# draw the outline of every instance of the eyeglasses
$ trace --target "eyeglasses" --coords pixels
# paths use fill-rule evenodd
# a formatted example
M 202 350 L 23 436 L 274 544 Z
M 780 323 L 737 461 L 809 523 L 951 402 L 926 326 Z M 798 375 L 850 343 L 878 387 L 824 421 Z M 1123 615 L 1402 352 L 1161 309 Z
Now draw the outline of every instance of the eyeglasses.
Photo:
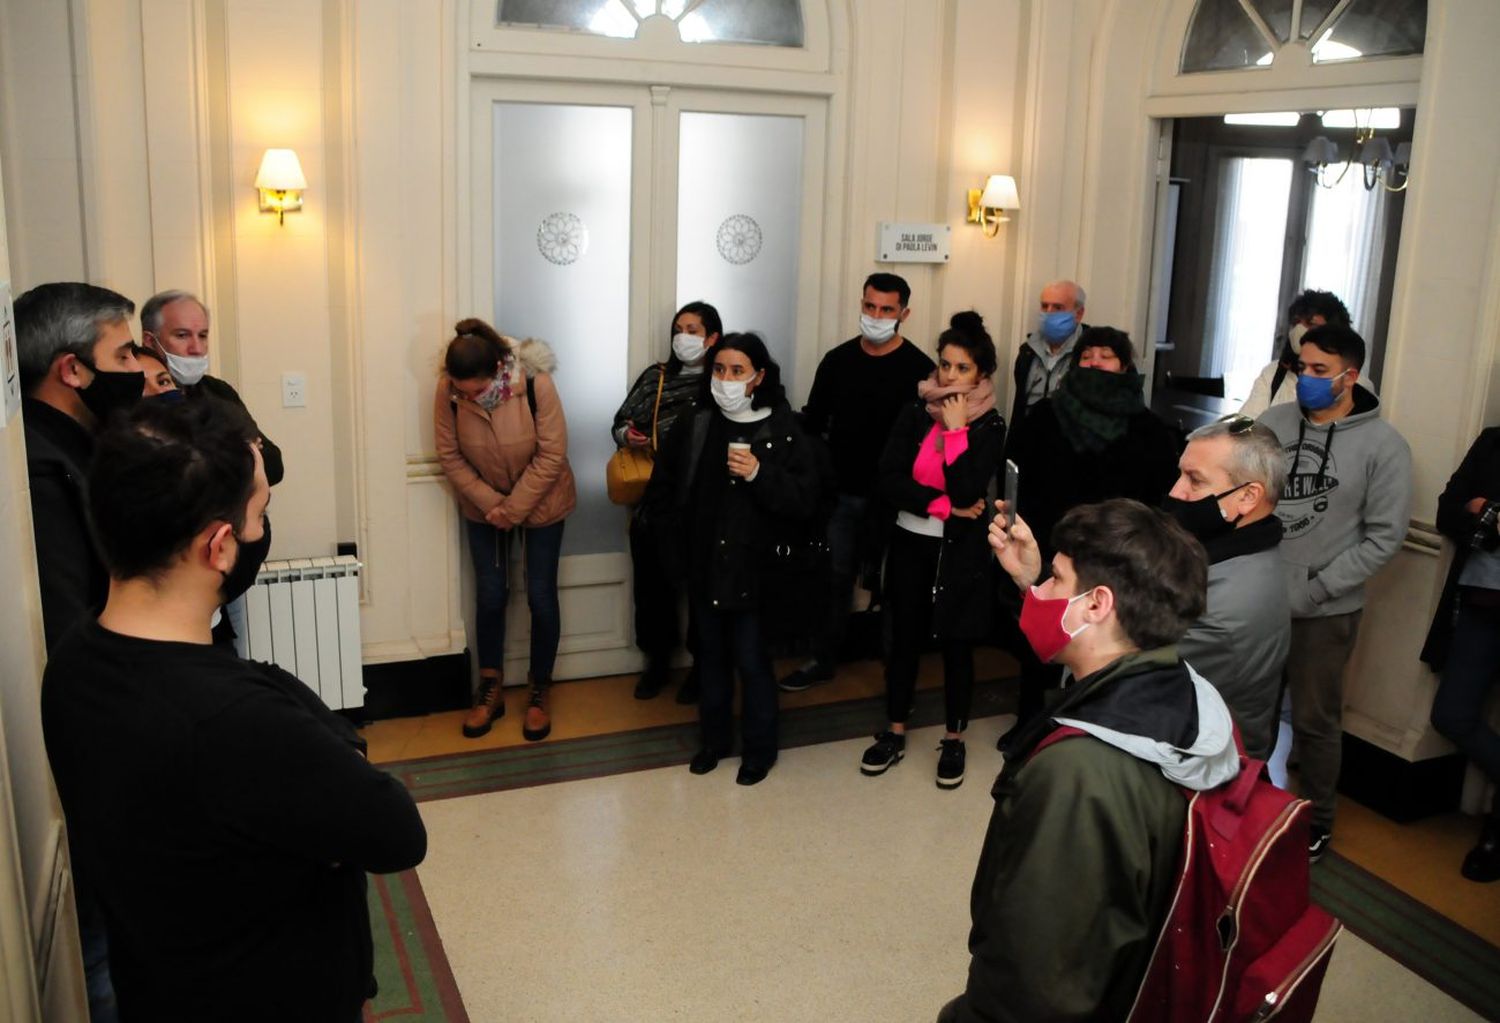
M 1227 431 L 1231 435 L 1236 436 L 1250 432 L 1255 424 L 1255 420 L 1240 413 L 1232 413 L 1215 420 L 1216 424 L 1221 424 L 1227 427 Z

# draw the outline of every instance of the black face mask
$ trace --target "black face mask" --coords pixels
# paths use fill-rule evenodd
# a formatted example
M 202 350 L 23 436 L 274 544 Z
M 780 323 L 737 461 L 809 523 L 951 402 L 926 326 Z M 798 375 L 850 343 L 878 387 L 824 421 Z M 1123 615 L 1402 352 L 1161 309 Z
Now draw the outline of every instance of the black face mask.
M 220 593 L 221 603 L 228 604 L 247 591 L 255 581 L 271 546 L 271 524 L 268 516 L 264 521 L 263 537 L 255 541 L 245 541 L 236 536 L 237 548 L 235 562 L 224 575 Z
M 1233 531 L 1242 516 L 1238 516 L 1232 520 L 1225 520 L 1218 505 L 1219 500 L 1242 489 L 1247 483 L 1223 492 L 1191 501 L 1175 498 L 1169 495 L 1162 500 L 1161 507 L 1191 534 L 1205 542 Z
M 145 375 L 143 371 L 127 372 L 104 372 L 84 361 L 95 374 L 89 386 L 79 391 L 80 398 L 95 418 L 102 422 L 115 412 L 129 409 L 142 399 L 145 383 Z

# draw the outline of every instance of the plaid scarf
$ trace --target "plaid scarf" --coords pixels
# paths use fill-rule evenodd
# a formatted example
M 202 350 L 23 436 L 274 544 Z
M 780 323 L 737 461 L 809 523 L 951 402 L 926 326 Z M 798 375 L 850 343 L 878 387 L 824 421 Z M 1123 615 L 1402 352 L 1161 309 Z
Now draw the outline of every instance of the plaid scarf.
M 1064 437 L 1076 452 L 1101 452 L 1126 433 L 1130 418 L 1144 409 L 1143 378 L 1135 371 L 1119 374 L 1099 369 L 1075 367 L 1064 376 L 1052 399 L 1053 409 Z

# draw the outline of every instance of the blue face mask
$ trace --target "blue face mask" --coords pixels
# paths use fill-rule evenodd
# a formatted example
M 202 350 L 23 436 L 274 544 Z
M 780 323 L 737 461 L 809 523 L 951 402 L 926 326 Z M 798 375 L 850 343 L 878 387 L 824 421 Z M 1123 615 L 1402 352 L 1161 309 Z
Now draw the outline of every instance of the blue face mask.
M 1310 411 L 1317 411 L 1325 409 L 1333 405 L 1338 398 L 1333 389 L 1334 382 L 1346 374 L 1348 370 L 1330 378 L 1313 377 L 1304 374 L 1297 377 L 1296 392 L 1298 402 L 1301 407 Z
M 1077 325 L 1076 313 L 1065 311 L 1039 313 L 1038 324 L 1038 332 L 1046 341 L 1052 344 L 1060 344 L 1072 335 Z
M 183 402 L 186 396 L 184 392 L 179 389 L 171 389 L 142 399 L 146 402 L 154 402 L 162 404 L 177 404 Z

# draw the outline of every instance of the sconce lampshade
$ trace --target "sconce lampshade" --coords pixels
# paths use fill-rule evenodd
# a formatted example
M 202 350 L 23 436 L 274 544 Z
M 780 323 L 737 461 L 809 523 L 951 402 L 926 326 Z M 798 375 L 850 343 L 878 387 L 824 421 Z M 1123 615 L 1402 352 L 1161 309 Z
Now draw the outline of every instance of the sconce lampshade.
M 1019 200 L 1017 187 L 1014 178 L 1008 175 L 990 175 L 980 199 L 980 206 L 993 209 L 1015 210 L 1019 209 Z
M 1409 166 L 1411 161 L 1411 142 L 1400 142 L 1396 147 L 1394 155 L 1394 161 L 1396 166 L 1405 168 Z
M 1375 137 L 1367 141 L 1361 150 L 1360 161 L 1367 166 L 1389 168 L 1393 160 L 1392 149 L 1388 140 L 1383 137 Z
M 1335 163 L 1339 161 L 1338 147 L 1332 140 L 1324 136 L 1317 136 L 1309 141 L 1302 158 L 1304 163 L 1311 165 L 1315 167 Z
M 267 149 L 263 157 L 255 182 L 256 189 L 278 190 L 307 189 L 307 183 L 295 151 L 291 149 Z

